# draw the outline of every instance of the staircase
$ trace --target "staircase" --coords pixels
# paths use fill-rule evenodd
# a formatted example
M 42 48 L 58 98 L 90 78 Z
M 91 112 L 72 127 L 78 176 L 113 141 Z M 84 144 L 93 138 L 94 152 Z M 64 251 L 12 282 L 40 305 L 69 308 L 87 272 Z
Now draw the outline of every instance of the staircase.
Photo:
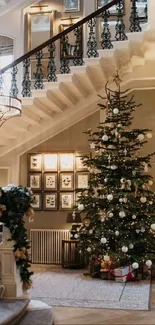
M 123 81 L 122 86 L 125 89 L 149 89 L 154 87 L 155 75 L 154 69 L 152 69 L 155 59 L 155 34 L 153 29 L 149 28 L 147 24 L 140 24 L 135 0 L 131 1 L 130 32 L 126 33 L 123 18 L 122 0 L 113 0 L 108 4 L 52 38 L 20 58 L 7 67 L 3 68 L 0 72 L 2 76 L 10 67 L 12 71 L 12 76 L 11 95 L 15 97 L 20 97 L 22 92 L 22 116 L 8 120 L 0 129 L 0 157 L 4 159 L 8 154 L 12 156 L 16 155 L 20 155 L 29 150 L 38 144 L 66 129 L 83 119 L 97 111 L 98 94 L 104 95 L 104 88 L 107 80 L 111 80 L 111 87 L 114 74 L 118 71 Z M 109 28 L 110 20 L 108 12 L 113 5 L 117 5 L 116 41 L 112 42 Z M 66 53 L 66 44 L 69 45 L 68 35 L 72 32 L 75 36 L 75 44 L 78 51 L 74 53 L 71 67 Z M 98 50 L 98 45 L 96 41 L 96 18 L 102 14 L 103 24 L 103 29 L 101 37 L 102 48 Z M 49 59 L 47 71 L 47 77 L 44 81 L 43 75 L 42 62 L 43 54 L 42 50 L 47 47 L 49 54 Z M 80 47 L 82 35 L 82 28 L 87 28 L 88 37 L 85 41 L 87 44 L 87 56 L 83 57 L 83 51 Z M 37 66 L 34 84 L 32 85 L 30 74 L 31 58 L 35 55 L 37 62 Z M 59 40 L 61 44 L 62 54 L 60 58 L 60 71 L 56 65 L 56 59 L 55 49 Z M 21 64 L 23 64 L 23 76 L 22 81 L 18 83 L 19 79 L 18 72 L 21 74 Z M 19 85 L 22 84 L 22 90 Z
M 30 324 L 36 325 L 40 324 L 52 325 L 54 324 L 52 308 L 44 303 L 42 303 L 34 301 L 30 302 L 29 299 L 3 299 L 1 300 L 0 301 L 0 325 L 32 325 Z M 39 308 L 33 307 L 35 302 L 38 307 Z
M 12 325 L 16 324 L 25 313 L 26 311 L 26 309 L 29 303 L 29 301 L 30 300 L 26 299 L 6 300 L 2 299 L 0 302 L 0 325 Z

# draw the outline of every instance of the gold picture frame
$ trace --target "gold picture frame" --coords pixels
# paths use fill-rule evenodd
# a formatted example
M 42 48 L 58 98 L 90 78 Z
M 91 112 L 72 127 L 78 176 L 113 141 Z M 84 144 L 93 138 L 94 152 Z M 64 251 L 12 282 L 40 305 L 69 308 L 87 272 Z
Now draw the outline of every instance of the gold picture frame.
M 47 172 L 49 173 L 44 173 L 43 176 L 43 185 L 44 191 L 57 191 L 58 187 L 58 174 L 56 173 L 51 173 Z
M 28 187 L 30 187 L 32 191 L 40 191 L 42 187 L 42 173 L 29 173 L 28 176 Z
M 79 12 L 80 10 L 80 0 L 64 0 L 64 12 Z
M 67 42 L 65 38 L 66 37 L 62 37 L 60 41 L 60 58 L 63 59 L 71 60 L 76 59 L 81 59 L 83 55 L 83 27 L 81 26 L 79 27 L 78 42 L 78 48 L 77 45 L 75 31 L 73 31 L 67 34 Z M 60 32 L 61 32 L 69 28 L 69 27 L 73 25 L 73 23 L 69 23 L 67 24 L 61 24 L 60 27 Z
M 43 156 L 43 167 L 45 172 L 56 172 L 58 169 L 58 154 L 56 153 L 44 153 Z
M 42 171 L 42 154 L 32 153 L 33 154 L 29 154 L 28 157 L 28 171 L 37 172 Z
M 97 10 L 101 8 L 105 5 L 111 2 L 111 0 L 106 1 L 104 0 L 96 0 L 96 10 Z M 117 16 L 118 12 L 117 11 L 117 5 L 113 5 L 112 7 L 108 9 L 108 10 L 110 14 L 110 16 Z M 124 1 L 123 4 L 123 9 L 122 7 L 123 11 L 123 15 L 124 13 Z
M 74 171 L 74 153 L 60 153 L 59 156 L 59 170 L 62 171 Z
M 46 36 L 46 40 L 52 38 L 54 31 L 55 27 L 54 24 L 56 11 L 54 10 L 50 11 L 38 10 L 38 11 L 26 13 L 25 18 L 25 53 L 29 51 L 38 46 L 45 41 L 45 36 L 43 40 L 40 34 L 45 32 L 45 30 L 48 32 Z M 35 31 L 34 35 L 38 33 L 38 38 L 37 35 L 34 36 L 34 42 L 32 38 L 32 33 Z M 43 51 L 47 53 L 48 53 L 48 49 L 47 48 Z M 33 25 L 35 29 L 33 30 Z M 39 25 L 40 22 L 40 27 Z M 38 39 L 38 44 L 37 42 Z
M 60 175 L 59 187 L 60 191 L 73 191 L 74 189 L 74 173 L 72 172 L 61 172 Z
M 43 80 L 47 80 L 48 70 L 49 58 L 43 57 L 41 63 L 42 61 L 42 72 Z M 31 74 L 31 80 L 33 80 L 34 82 L 35 78 L 35 77 L 37 69 L 37 59 L 34 57 L 32 57 L 31 60 L 31 65 L 30 72 L 31 70 L 30 76 Z
M 40 211 L 42 210 L 42 193 L 37 193 L 33 192 L 33 196 L 35 199 L 32 205 L 32 202 L 31 204 L 32 208 L 37 211 L 37 210 Z
M 78 171 L 87 171 L 88 170 L 87 166 L 84 165 L 81 158 L 85 155 L 83 154 L 77 153 L 75 156 L 75 170 Z
M 76 181 L 76 189 L 88 189 L 89 187 L 89 180 L 90 176 L 89 172 L 77 172 L 75 177 Z
M 59 208 L 59 210 L 71 210 L 73 209 L 74 201 L 74 192 L 60 192 Z
M 54 210 L 54 211 L 58 210 L 58 197 L 57 192 L 53 193 L 55 192 L 44 192 L 43 195 L 43 210 L 47 210 L 51 211 Z

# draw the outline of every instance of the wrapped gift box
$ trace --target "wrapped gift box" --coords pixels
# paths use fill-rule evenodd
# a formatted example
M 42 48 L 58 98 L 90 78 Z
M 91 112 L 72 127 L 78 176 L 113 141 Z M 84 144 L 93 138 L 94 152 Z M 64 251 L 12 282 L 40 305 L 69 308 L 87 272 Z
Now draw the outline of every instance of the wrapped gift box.
M 127 279 L 128 281 L 130 276 L 130 278 L 134 277 L 132 270 L 132 267 L 130 266 L 124 266 L 126 267 L 115 268 L 114 271 L 115 281 L 117 282 L 121 282 L 123 283 L 127 281 Z
M 109 269 L 101 269 L 100 271 L 100 275 L 101 279 L 106 280 L 110 279 L 109 278 Z

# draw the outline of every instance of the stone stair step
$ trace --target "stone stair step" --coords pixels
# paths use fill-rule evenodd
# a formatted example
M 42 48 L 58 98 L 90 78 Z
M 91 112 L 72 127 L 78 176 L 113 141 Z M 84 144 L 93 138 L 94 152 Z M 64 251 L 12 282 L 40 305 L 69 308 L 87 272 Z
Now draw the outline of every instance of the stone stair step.
M 0 325 L 15 325 L 20 318 L 25 314 L 27 307 L 29 303 L 29 299 L 0 299 Z
M 53 314 L 52 307 L 41 301 L 35 300 L 31 300 L 27 308 L 27 310 L 26 312 L 20 320 L 20 321 L 15 324 L 18 325 L 31 325 L 29 324 L 38 325 L 45 325 L 43 324 L 49 325 L 53 325 L 54 323 L 54 319 Z

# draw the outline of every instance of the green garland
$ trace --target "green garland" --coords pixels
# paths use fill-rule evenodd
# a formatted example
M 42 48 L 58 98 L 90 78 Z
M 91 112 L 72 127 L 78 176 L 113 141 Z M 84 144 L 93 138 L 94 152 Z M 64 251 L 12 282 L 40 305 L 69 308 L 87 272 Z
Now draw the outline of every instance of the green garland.
M 30 189 L 22 186 L 16 187 L 12 185 L 7 187 L 0 189 L 0 221 L 4 223 L 5 226 L 9 229 L 11 234 L 11 238 L 14 242 L 14 251 L 17 268 L 19 269 L 22 283 L 23 283 L 23 289 L 27 290 L 27 289 L 31 287 L 32 283 L 30 278 L 33 273 L 28 270 L 31 265 L 30 257 L 29 255 L 30 243 L 28 239 L 27 231 L 24 225 L 25 225 L 24 216 L 26 215 L 30 217 L 34 214 L 31 205 L 34 201 L 33 194 Z

